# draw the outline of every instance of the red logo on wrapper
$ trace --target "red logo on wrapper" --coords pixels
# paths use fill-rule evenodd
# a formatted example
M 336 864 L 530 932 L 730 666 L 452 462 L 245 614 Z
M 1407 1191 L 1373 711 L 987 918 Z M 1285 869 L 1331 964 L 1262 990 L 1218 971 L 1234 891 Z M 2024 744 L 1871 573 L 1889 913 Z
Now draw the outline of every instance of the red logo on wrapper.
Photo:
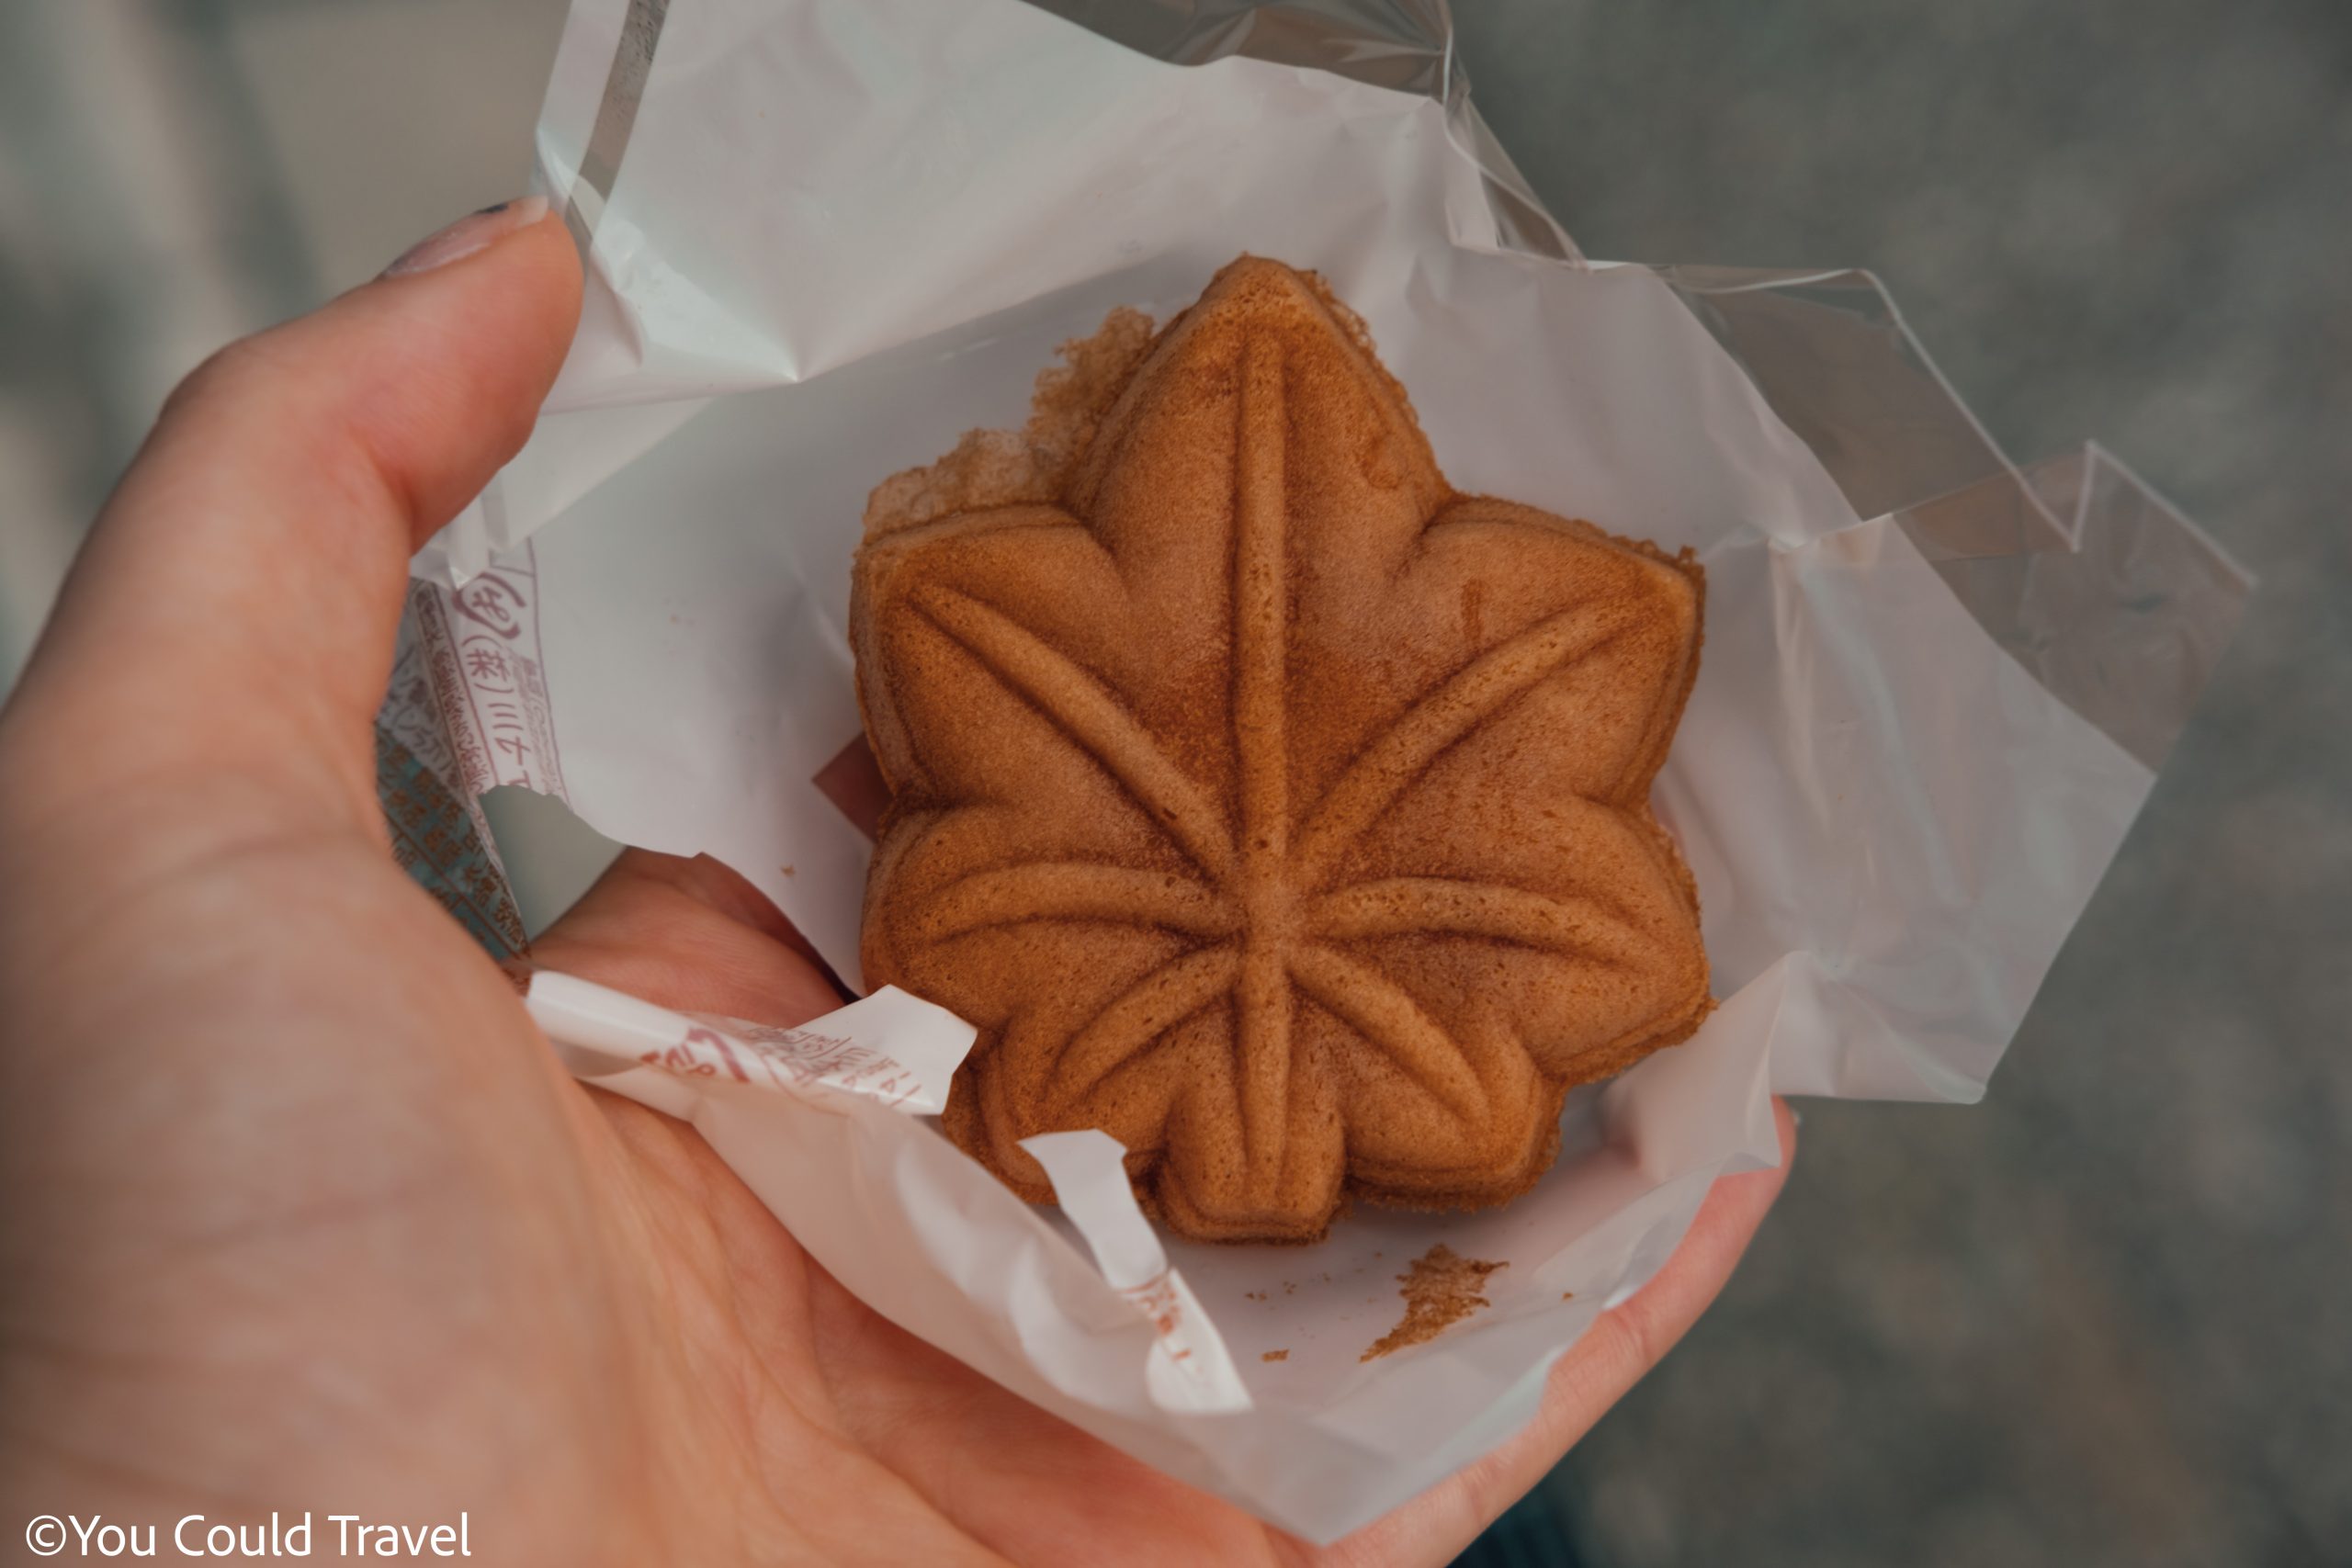
M 465 788 L 473 795 L 506 784 L 564 798 L 566 793 L 555 740 L 537 617 L 536 560 L 526 544 L 521 558 L 492 567 L 456 592 L 426 581 L 413 585 L 411 605 L 431 695 L 449 735 Z

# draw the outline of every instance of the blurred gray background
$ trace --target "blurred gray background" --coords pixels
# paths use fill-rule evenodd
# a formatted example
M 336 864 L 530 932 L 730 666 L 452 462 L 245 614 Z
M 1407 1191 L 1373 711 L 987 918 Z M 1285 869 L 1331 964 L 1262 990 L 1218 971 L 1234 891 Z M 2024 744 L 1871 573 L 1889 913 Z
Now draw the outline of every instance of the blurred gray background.
M 1577 1451 L 1485 1561 L 1642 1565 L 2352 1564 L 2352 5 L 2344 0 L 1456 0 L 1463 52 L 1479 104 L 1537 190 L 1594 256 L 1777 266 L 1862 264 L 1883 275 L 1930 351 L 2014 457 L 2035 458 L 2097 434 L 2265 578 L 2238 642 L 1981 1108 L 1812 1105 L 1790 1190 L 1737 1280 L 1689 1342 Z M 7 0 L 0 6 L 0 682 L 15 671 L 86 520 L 175 379 L 213 345 L 365 278 L 425 231 L 518 189 L 564 0 Z M 509 809 L 502 830 L 530 914 L 556 908 L 595 863 L 545 811 Z

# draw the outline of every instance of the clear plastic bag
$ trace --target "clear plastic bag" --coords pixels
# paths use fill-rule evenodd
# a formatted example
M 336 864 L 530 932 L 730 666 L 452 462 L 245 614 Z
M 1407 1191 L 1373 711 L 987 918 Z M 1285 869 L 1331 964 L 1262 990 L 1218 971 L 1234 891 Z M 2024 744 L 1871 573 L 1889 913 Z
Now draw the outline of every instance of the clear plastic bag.
M 452 829 L 411 861 L 498 946 L 496 863 L 470 800 L 495 783 L 553 792 L 614 839 L 725 860 L 751 878 L 851 977 L 867 844 L 822 780 L 860 732 L 842 626 L 865 491 L 981 425 L 1018 424 L 1035 373 L 1117 305 L 1170 314 L 1244 249 L 1318 269 L 1367 321 L 1458 488 L 1506 495 L 1701 553 L 1711 578 L 1706 660 L 1657 801 L 1698 875 L 1721 1008 L 1695 1039 L 1570 1100 L 1555 1169 L 1507 1208 L 1451 1217 L 1358 1211 L 1313 1250 L 1189 1247 L 1152 1235 L 1105 1139 L 1069 1134 L 1048 1153 L 1063 1211 L 1026 1208 L 913 1113 L 783 1080 L 752 1087 L 585 1050 L 605 1008 L 661 1033 L 695 1025 L 575 985 L 534 1003 L 582 1076 L 691 1118 L 823 1264 L 881 1312 L 1104 1439 L 1314 1540 L 1333 1540 L 1488 1450 L 1528 1419 L 1552 1359 L 1670 1254 L 1713 1179 L 1777 1159 L 1769 1095 L 1974 1100 L 2146 793 L 2245 599 L 2248 580 L 2209 540 L 2097 448 L 2018 470 L 1984 437 L 1867 276 L 1589 265 L 1528 193 L 1471 108 L 1437 0 L 1170 4 L 1144 0 L 576 0 L 539 127 L 539 169 L 583 242 L 592 276 L 582 335 L 532 446 L 424 555 L 383 737 L 399 816 L 440 811 Z M 1436 1241 L 1491 1261 L 1487 1308 L 1431 1341 L 1367 1365 L 1361 1351 L 1396 1320 L 1395 1275 Z

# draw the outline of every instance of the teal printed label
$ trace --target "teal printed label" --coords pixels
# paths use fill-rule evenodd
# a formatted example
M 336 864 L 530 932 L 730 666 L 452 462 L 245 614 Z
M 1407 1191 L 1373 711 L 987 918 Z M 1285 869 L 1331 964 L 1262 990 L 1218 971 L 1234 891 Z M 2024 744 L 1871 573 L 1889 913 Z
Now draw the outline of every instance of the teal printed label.
M 527 953 L 527 942 L 518 908 L 490 847 L 460 799 L 381 721 L 376 727 L 379 793 L 396 861 L 497 959 L 517 959 Z

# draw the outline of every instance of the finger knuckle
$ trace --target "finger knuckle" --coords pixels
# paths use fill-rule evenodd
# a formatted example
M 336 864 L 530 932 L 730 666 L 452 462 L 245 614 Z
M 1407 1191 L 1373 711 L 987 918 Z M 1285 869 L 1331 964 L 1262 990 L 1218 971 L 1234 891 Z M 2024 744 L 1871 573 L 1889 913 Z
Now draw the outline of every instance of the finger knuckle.
M 249 398 L 262 382 L 262 372 L 267 355 L 254 337 L 237 339 L 212 352 L 186 375 L 166 397 L 162 412 L 164 420 L 185 415 L 193 409 Z

